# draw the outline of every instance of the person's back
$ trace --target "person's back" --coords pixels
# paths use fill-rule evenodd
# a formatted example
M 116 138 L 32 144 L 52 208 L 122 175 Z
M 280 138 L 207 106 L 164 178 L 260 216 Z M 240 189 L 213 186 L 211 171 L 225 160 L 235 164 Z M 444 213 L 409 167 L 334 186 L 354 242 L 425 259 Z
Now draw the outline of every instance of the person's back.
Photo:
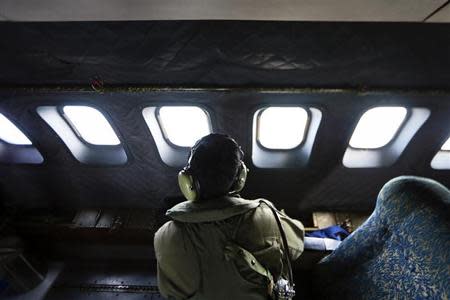
M 167 214 L 172 220 L 163 225 L 155 235 L 155 250 L 158 263 L 158 283 L 161 294 L 170 299 L 255 299 L 268 299 L 273 283 L 283 273 L 285 279 L 288 272 L 279 229 L 275 216 L 271 208 L 272 204 L 266 200 L 245 200 L 236 195 L 236 188 L 231 188 L 233 195 L 222 195 L 224 190 L 229 191 L 230 185 L 215 196 L 183 202 L 170 209 Z M 278 212 L 289 246 L 291 259 L 295 259 L 303 252 L 303 227 L 301 223 L 288 217 L 282 213 Z M 209 139 L 223 139 L 225 136 L 214 135 Z M 241 177 L 239 169 L 232 179 Z M 211 193 L 215 189 L 208 189 L 205 194 Z M 205 184 L 205 179 L 196 184 L 197 188 L 200 183 Z M 188 193 L 182 192 L 189 197 L 193 196 Z M 244 179 L 239 188 L 243 187 Z M 192 154 L 189 162 L 192 163 Z M 239 162 L 242 155 L 240 151 Z

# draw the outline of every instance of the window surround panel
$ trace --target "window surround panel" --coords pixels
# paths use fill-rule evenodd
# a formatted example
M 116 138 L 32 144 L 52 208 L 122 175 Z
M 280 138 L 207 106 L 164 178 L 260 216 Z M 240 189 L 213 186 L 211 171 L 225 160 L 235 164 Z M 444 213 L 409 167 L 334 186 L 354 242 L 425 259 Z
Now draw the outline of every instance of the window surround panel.
M 369 149 L 354 148 L 348 145 L 343 158 L 343 165 L 348 168 L 371 168 L 388 167 L 394 164 L 401 155 L 411 140 L 417 132 L 428 119 L 430 115 L 430 110 L 426 108 L 416 107 L 405 107 L 408 111 L 406 116 L 396 133 L 389 143 L 384 146 L 379 148 Z M 367 111 L 375 107 L 370 107 L 365 109 L 361 116 Z
M 433 158 L 430 165 L 433 169 L 438 170 L 450 170 L 450 149 L 444 148 L 445 145 L 446 147 L 449 142 L 450 144 L 450 136 L 443 144 L 441 148 L 436 154 Z
M 315 139 L 322 117 L 322 112 L 317 108 L 311 106 L 290 104 L 284 105 L 274 104 L 272 105 L 268 104 L 255 110 L 253 114 L 252 139 L 252 160 L 254 165 L 259 168 L 265 168 L 269 169 L 274 168 L 298 168 L 305 167 L 308 163 L 311 154 Z M 308 113 L 308 120 L 305 129 L 304 137 L 302 143 L 293 149 L 270 149 L 266 148 L 259 143 L 257 136 L 258 118 L 261 112 L 270 107 L 301 107 Z
M 16 144 L 10 143 L 0 138 L 0 163 L 5 164 L 41 164 L 45 161 L 42 155 L 39 151 L 34 145 L 31 140 L 22 128 L 18 125 L 6 114 L 0 111 L 0 113 L 20 131 L 32 144 Z
M 122 144 L 114 145 L 94 145 L 85 141 L 66 119 L 62 112 L 62 107 L 58 106 L 39 106 L 36 110 L 39 116 L 48 124 L 64 143 L 75 158 L 81 163 L 85 164 L 111 166 L 119 165 L 123 165 L 127 163 L 128 159 L 126 152 Z M 91 105 L 77 104 L 94 108 L 102 114 L 110 125 L 120 141 L 120 136 L 107 116 L 99 109 Z M 71 106 L 70 104 L 65 106 Z

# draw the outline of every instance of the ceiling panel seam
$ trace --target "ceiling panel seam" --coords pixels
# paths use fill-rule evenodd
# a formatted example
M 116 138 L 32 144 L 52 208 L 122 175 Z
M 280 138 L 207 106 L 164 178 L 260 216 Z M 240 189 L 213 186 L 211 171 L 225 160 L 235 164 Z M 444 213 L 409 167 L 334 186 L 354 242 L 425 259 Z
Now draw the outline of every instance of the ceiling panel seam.
M 446 2 L 433 11 L 426 17 L 424 19 L 422 22 L 426 22 L 440 11 L 446 7 L 450 2 L 450 1 L 446 1 Z

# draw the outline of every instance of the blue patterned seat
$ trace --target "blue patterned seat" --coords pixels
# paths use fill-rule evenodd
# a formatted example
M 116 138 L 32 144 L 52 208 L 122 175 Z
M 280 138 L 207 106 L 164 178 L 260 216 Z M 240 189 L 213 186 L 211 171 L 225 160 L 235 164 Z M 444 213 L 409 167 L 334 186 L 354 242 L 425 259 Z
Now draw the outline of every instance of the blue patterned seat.
M 389 181 L 379 193 L 375 210 L 367 221 L 341 244 L 333 253 L 326 257 L 318 264 L 314 273 L 315 291 L 319 299 L 449 299 L 450 295 L 450 192 L 446 187 L 432 180 L 418 177 L 402 176 Z

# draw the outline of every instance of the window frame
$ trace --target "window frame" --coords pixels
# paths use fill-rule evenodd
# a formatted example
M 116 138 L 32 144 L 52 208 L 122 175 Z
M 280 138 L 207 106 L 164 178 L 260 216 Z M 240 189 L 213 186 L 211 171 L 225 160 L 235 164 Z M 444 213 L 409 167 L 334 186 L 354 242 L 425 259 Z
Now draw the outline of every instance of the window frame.
M 253 108 L 250 113 L 251 127 L 251 160 L 254 167 L 261 169 L 276 169 L 280 170 L 287 169 L 298 169 L 305 168 L 309 164 L 313 149 L 316 142 L 318 132 L 324 117 L 324 112 L 323 108 L 314 103 L 310 103 L 306 101 L 299 101 L 295 99 L 291 102 L 277 103 L 265 96 L 263 99 L 272 101 L 264 101 L 264 103 Z M 262 146 L 256 137 L 256 129 L 258 113 L 268 107 L 301 107 L 308 113 L 308 122 L 305 128 L 304 138 L 301 144 L 292 149 L 272 149 Z
M 352 134 L 347 142 L 347 147 L 341 161 L 343 166 L 348 169 L 369 169 L 390 167 L 397 162 L 411 141 L 417 133 L 420 130 L 430 117 L 431 111 L 428 107 L 418 106 L 401 106 L 403 104 L 387 104 L 371 105 L 363 108 L 357 122 L 353 127 Z M 355 148 L 350 146 L 350 139 L 362 115 L 369 110 L 375 107 L 399 107 L 399 106 L 403 107 L 407 109 L 407 114 L 398 129 L 396 133 L 392 138 L 388 144 L 378 148 Z
M 123 139 L 118 129 L 115 125 L 110 116 L 97 106 L 92 104 L 87 100 L 86 102 L 76 101 L 68 102 L 63 105 L 57 104 L 44 104 L 35 106 L 35 111 L 39 116 L 56 135 L 60 141 L 64 144 L 70 154 L 78 163 L 92 167 L 115 167 L 128 165 L 132 159 L 129 154 L 126 144 L 122 142 Z M 97 145 L 87 142 L 79 133 L 65 115 L 63 109 L 64 106 L 87 106 L 97 110 L 102 114 L 113 130 L 120 142 L 118 145 Z

